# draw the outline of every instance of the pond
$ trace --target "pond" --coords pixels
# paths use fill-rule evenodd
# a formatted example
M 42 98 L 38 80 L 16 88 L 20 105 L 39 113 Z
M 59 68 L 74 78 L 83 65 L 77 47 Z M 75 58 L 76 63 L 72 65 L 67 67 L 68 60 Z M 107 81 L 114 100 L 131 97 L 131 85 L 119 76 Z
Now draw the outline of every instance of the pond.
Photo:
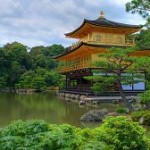
M 39 93 L 25 94 L 5 93 L 0 93 L 0 127 L 3 127 L 11 123 L 12 121 L 21 119 L 22 120 L 28 120 L 33 119 L 44 120 L 50 123 L 59 124 L 68 123 L 75 126 L 82 127 L 87 125 L 85 125 L 81 124 L 80 119 L 82 115 L 90 110 L 107 108 L 109 111 L 113 111 L 117 109 L 120 105 L 115 104 L 103 103 L 98 106 L 91 106 L 79 107 L 78 103 L 69 102 L 62 100 L 57 97 L 55 92 L 49 92 L 45 93 Z

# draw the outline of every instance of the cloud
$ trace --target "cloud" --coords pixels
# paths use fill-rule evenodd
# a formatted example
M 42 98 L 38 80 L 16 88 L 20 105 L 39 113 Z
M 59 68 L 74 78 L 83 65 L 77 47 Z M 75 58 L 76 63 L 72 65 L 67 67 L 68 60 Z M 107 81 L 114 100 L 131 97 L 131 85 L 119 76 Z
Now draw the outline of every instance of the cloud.
M 16 16 L 14 17 L 20 16 L 23 12 L 23 8 L 17 0 L 6 0 L 4 1 L 0 1 L 1 10 L 0 11 L 0 18 L 5 17 L 13 17 Z
M 104 10 L 108 19 L 116 21 L 125 23 L 138 24 L 145 22 L 140 16 L 136 15 L 132 15 L 125 12 L 125 3 L 130 0 L 31 0 L 5 0 L 5 2 L 1 1 L 0 2 L 1 7 L 0 16 L 1 21 L 0 26 L 0 30 L 1 38 L 0 45 L 6 44 L 8 42 L 18 41 L 24 44 L 29 46 L 42 45 L 50 45 L 55 43 L 64 45 L 65 46 L 69 46 L 73 41 L 65 38 L 64 33 L 70 32 L 79 26 L 82 22 L 84 18 L 93 20 L 98 18 L 100 10 Z

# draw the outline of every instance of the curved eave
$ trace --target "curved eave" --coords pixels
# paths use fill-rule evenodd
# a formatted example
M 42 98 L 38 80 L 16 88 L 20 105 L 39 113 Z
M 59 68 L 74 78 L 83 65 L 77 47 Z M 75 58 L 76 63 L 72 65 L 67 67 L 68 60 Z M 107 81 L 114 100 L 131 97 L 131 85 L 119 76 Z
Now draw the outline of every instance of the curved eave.
M 73 52 L 80 48 L 80 47 L 85 46 L 95 47 L 100 48 L 105 48 L 118 47 L 123 48 L 128 47 L 130 46 L 121 46 L 107 45 L 100 45 L 90 44 L 82 42 L 79 44 L 79 45 L 65 53 L 57 56 L 53 57 L 54 59 L 58 59 Z
M 79 49 L 83 46 L 91 47 L 94 48 L 94 47 L 97 48 L 105 48 L 103 49 L 107 48 L 105 49 L 113 47 L 124 48 L 131 47 L 129 46 L 121 46 L 107 45 L 99 45 L 89 44 L 82 42 L 80 44 L 73 49 L 63 54 L 53 57 L 53 59 L 60 60 L 62 56 L 63 57 L 69 54 L 70 54 Z M 139 56 L 150 56 L 150 48 L 146 49 L 138 49 L 135 53 L 135 57 L 136 55 Z
M 88 24 L 100 27 L 104 27 L 115 28 L 124 28 L 131 29 L 135 29 L 135 32 L 140 31 L 138 30 L 142 27 L 138 25 L 132 25 L 120 23 L 115 22 L 104 19 L 98 19 L 93 21 L 85 19 L 84 19 L 83 23 L 76 29 L 73 31 L 69 33 L 66 33 L 65 36 L 68 37 L 74 37 L 74 34 L 80 30 L 80 29 L 84 28 L 85 25 Z
M 60 55 L 54 56 L 53 59 L 57 59 L 70 53 L 71 53 L 82 46 L 82 45 L 86 43 L 81 42 L 80 44 L 73 49 L 68 51 L 69 52 L 64 53 Z
M 71 32 L 67 33 L 64 34 L 64 35 L 69 37 L 71 35 L 79 30 L 85 25 L 86 21 L 86 19 L 84 19 L 84 20 L 80 26 L 76 29 Z

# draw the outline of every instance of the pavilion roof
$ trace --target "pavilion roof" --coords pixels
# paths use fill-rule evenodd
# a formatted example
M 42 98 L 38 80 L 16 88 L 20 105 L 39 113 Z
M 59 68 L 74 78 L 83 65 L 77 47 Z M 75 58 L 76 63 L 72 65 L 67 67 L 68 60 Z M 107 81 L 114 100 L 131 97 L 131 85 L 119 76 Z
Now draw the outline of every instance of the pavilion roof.
M 93 25 L 98 27 L 102 27 L 117 28 L 126 28 L 130 30 L 131 29 L 133 30 L 130 32 L 134 32 L 133 33 L 139 30 L 141 27 L 140 25 L 133 25 L 121 23 L 112 21 L 102 17 L 102 19 L 100 16 L 99 18 L 95 20 L 91 20 L 85 19 L 84 20 L 80 26 L 76 29 L 73 31 L 69 33 L 64 34 L 69 37 L 71 37 L 75 35 L 77 33 L 75 32 L 80 32 L 80 29 L 82 33 L 83 29 L 83 28 L 87 27 L 85 26 L 88 25 L 92 27 Z
M 72 48 L 70 46 L 71 49 L 68 48 L 67 52 L 64 53 L 53 57 L 53 59 L 56 59 L 62 57 L 71 53 L 72 53 L 77 50 L 81 47 L 84 46 L 88 47 L 92 47 L 95 48 L 93 47 L 98 48 L 106 48 L 117 47 L 124 48 L 129 46 L 121 46 L 107 45 L 100 45 L 90 44 L 82 42 L 81 41 L 78 45 Z

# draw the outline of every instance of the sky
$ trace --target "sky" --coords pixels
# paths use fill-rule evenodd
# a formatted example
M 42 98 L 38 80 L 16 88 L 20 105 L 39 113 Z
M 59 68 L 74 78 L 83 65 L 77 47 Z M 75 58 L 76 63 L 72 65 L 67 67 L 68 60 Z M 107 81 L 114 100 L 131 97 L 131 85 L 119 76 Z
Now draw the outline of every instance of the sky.
M 105 11 L 105 18 L 114 21 L 131 24 L 137 25 L 142 24 L 145 22 L 143 18 L 137 14 L 133 14 L 125 12 L 125 5 L 129 0 L 4 0 L 0 0 L 0 7 L 1 5 L 0 14 L 0 47 L 7 43 L 11 43 L 12 42 L 17 41 L 29 47 L 38 46 L 40 45 L 49 46 L 53 44 L 61 44 L 65 47 L 71 45 L 74 40 L 65 38 L 64 34 L 72 31 L 81 25 L 84 19 L 94 20 L 98 18 L 100 11 Z

